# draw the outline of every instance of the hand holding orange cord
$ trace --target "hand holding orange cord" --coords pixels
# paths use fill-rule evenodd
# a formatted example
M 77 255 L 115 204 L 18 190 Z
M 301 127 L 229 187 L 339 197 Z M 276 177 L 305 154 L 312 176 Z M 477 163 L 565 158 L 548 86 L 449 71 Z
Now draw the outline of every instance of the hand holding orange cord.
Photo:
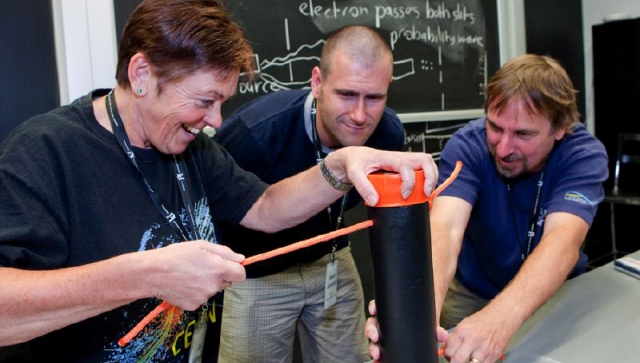
M 364 221 L 354 225 L 308 239 L 261 254 L 249 257 L 240 263 L 243 266 L 245 266 L 277 256 L 296 250 L 314 245 L 321 242 L 332 240 L 337 237 L 351 233 L 364 228 L 370 227 L 373 223 L 372 221 Z M 152 321 L 161 313 L 167 309 L 172 307 L 169 303 L 163 301 L 134 327 L 130 332 L 118 340 L 118 345 L 122 347 L 126 345 L 136 336 Z

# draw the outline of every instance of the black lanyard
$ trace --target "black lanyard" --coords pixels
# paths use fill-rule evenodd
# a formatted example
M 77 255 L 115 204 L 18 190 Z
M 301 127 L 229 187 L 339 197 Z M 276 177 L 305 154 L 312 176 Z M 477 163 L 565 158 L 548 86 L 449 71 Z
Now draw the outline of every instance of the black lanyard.
M 316 104 L 316 99 L 314 99 L 312 103 L 310 111 L 311 117 L 311 122 L 312 130 L 311 135 L 315 150 L 316 158 L 317 163 L 319 164 L 323 158 L 322 153 L 318 132 L 317 133 L 316 116 L 317 111 Z M 341 199 L 340 208 L 339 214 L 337 218 L 335 230 L 338 230 L 342 224 L 343 220 L 344 213 L 346 206 L 349 192 L 346 192 Z M 331 260 L 333 261 L 335 252 L 337 248 L 337 240 L 333 239 L 332 252 Z M 330 224 L 333 224 L 331 212 L 331 205 L 327 209 Z
M 188 241 L 187 233 L 176 214 L 169 210 L 166 206 L 161 197 L 151 186 L 139 167 L 121 118 L 118 112 L 113 90 L 107 95 L 106 102 L 107 111 L 115 137 L 123 150 L 140 175 L 154 204 L 167 223 L 171 226 L 182 241 Z M 196 221 L 192 206 L 190 195 L 188 194 L 189 185 L 182 155 L 179 155 L 180 161 L 173 154 L 175 176 L 178 182 L 183 205 L 188 215 L 193 239 L 202 239 L 199 234 L 195 225 Z
M 536 235 L 536 226 L 540 210 L 540 201 L 541 191 L 543 187 L 545 170 L 543 168 L 538 182 L 537 183 L 537 191 L 533 210 L 530 219 L 530 226 L 527 235 L 527 239 L 526 250 L 523 250 L 523 247 L 518 238 L 517 238 L 522 260 L 524 261 L 531 251 L 531 246 Z M 515 212 L 512 199 L 510 183 L 507 182 L 507 189 L 513 226 L 517 236 L 517 229 L 516 225 Z

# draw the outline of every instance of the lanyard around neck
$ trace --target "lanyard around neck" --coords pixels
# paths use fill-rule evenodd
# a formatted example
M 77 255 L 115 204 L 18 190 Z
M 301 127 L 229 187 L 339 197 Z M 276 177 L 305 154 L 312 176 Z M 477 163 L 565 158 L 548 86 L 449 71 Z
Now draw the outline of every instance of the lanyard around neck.
M 119 144 L 140 175 L 155 206 L 167 223 L 171 226 L 182 241 L 189 241 L 188 234 L 183 225 L 181 224 L 177 215 L 167 208 L 161 197 L 152 187 L 140 169 L 128 137 L 125 130 L 124 125 L 118 111 L 113 90 L 107 95 L 106 102 L 107 114 L 108 114 L 114 134 Z M 183 205 L 188 215 L 191 232 L 194 239 L 202 239 L 199 234 L 195 225 L 196 222 L 189 193 L 189 185 L 182 155 L 179 155 L 180 161 L 173 154 L 175 176 L 178 182 Z
M 537 184 L 537 190 L 533 210 L 529 220 L 529 228 L 527 234 L 527 239 L 526 250 L 522 245 L 519 239 L 517 239 L 518 245 L 521 252 L 521 259 L 524 261 L 531 251 L 531 247 L 536 235 L 536 226 L 540 210 L 540 197 L 544 182 L 545 169 L 543 169 Z M 511 193 L 511 186 L 509 182 L 507 182 L 507 188 L 510 207 L 513 225 L 517 238 L 517 232 L 515 216 L 515 210 L 513 204 Z
M 310 111 L 311 119 L 311 129 L 312 127 L 311 135 L 314 146 L 317 164 L 323 159 L 322 154 L 322 148 L 317 130 L 316 117 L 317 111 L 316 104 L 317 102 L 315 98 L 312 103 Z M 345 210 L 349 192 L 346 192 L 341 199 L 340 209 L 338 217 L 336 223 L 336 230 L 339 229 L 343 221 L 344 212 Z M 327 209 L 330 224 L 333 224 L 331 213 L 331 205 Z M 334 250 L 335 248 L 336 242 L 334 239 Z

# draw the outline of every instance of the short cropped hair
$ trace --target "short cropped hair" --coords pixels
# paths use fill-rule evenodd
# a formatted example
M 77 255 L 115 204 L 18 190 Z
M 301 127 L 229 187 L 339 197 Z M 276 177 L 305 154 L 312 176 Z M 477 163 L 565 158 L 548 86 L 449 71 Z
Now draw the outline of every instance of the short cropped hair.
M 541 113 L 549 118 L 554 129 L 565 128 L 568 134 L 579 121 L 580 114 L 577 109 L 576 98 L 576 91 L 567 73 L 558 61 L 548 56 L 526 54 L 514 58 L 501 67 L 490 80 L 486 88 L 485 112 L 493 110 L 500 114 L 510 101 L 515 98 L 521 98 L 526 102 L 531 113 Z
M 242 30 L 223 6 L 215 0 L 144 0 L 134 11 L 125 25 L 119 44 L 118 61 L 116 77 L 118 84 L 126 88 L 130 87 L 128 72 L 130 59 L 137 53 L 142 53 L 147 57 L 158 80 L 158 92 L 162 93 L 162 86 L 168 82 L 178 81 L 198 71 L 217 71 L 223 80 L 233 71 L 246 72 L 251 79 L 253 72 L 253 51 Z
M 355 62 L 366 65 L 372 65 L 383 57 L 387 57 L 392 68 L 393 66 L 393 55 L 388 45 L 378 32 L 367 26 L 355 25 L 343 27 L 331 34 L 323 47 L 321 55 L 319 67 L 323 77 L 327 78 L 331 70 L 332 58 L 338 49 Z

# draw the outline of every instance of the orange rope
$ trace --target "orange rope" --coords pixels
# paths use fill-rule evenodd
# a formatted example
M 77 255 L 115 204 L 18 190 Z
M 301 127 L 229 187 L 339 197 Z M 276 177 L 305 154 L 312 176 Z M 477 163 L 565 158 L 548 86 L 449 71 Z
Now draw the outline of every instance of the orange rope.
M 372 226 L 373 222 L 369 220 L 324 234 L 286 246 L 264 253 L 252 256 L 241 262 L 242 267 L 277 256 L 320 243 L 344 235 Z M 124 347 L 148 325 L 153 320 L 162 312 L 168 308 L 170 304 L 164 301 L 159 305 L 139 322 L 135 327 L 118 341 L 119 346 Z
M 462 168 L 463 164 L 461 161 L 457 161 L 454 169 L 449 177 L 439 186 L 426 198 L 429 204 L 429 209 L 431 209 L 433 200 L 445 189 L 456 179 L 459 173 Z
M 242 267 L 261 261 L 307 247 L 339 237 L 369 227 L 373 225 L 373 221 L 368 220 L 335 231 L 313 237 L 309 239 L 298 242 L 264 253 L 252 256 L 241 262 Z M 164 301 L 159 305 L 144 318 L 128 333 L 119 340 L 118 343 L 122 348 L 127 344 L 144 329 L 143 328 L 171 305 Z M 431 209 L 432 200 L 454 180 L 462 167 L 462 163 L 458 161 L 454 170 L 450 176 L 426 198 Z
M 367 220 L 368 221 L 361 222 L 351 226 L 340 229 L 305 240 L 264 253 L 252 256 L 244 260 L 241 265 L 246 266 L 253 263 L 261 261 L 287 253 L 303 248 L 304 248 L 347 234 L 369 227 L 373 225 L 373 221 Z
M 118 341 L 118 346 L 123 347 L 127 344 L 136 336 L 137 336 L 140 331 L 153 320 L 162 312 L 167 309 L 170 305 L 168 302 L 164 301 L 159 305 L 144 318 L 128 333 L 119 340 Z

